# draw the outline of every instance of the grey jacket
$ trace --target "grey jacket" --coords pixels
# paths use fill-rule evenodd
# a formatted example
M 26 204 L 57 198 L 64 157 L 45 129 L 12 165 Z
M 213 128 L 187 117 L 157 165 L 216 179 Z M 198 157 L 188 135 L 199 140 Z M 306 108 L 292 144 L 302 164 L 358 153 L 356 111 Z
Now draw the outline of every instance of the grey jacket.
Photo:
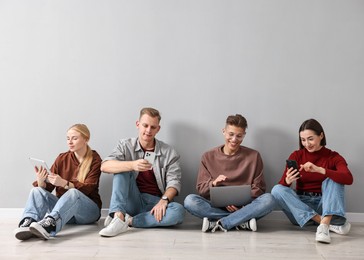
M 155 143 L 156 143 L 154 152 L 156 153 L 155 162 L 153 165 L 153 169 L 160 192 L 163 194 L 167 188 L 172 187 L 176 189 L 180 194 L 181 186 L 181 178 L 180 157 L 176 151 L 169 145 L 159 140 L 155 139 Z M 130 138 L 128 139 L 120 139 L 117 145 L 109 156 L 104 159 L 103 162 L 108 160 L 131 161 L 142 159 L 144 155 L 144 152 L 139 143 L 138 138 Z M 139 172 L 135 172 L 136 178 Z

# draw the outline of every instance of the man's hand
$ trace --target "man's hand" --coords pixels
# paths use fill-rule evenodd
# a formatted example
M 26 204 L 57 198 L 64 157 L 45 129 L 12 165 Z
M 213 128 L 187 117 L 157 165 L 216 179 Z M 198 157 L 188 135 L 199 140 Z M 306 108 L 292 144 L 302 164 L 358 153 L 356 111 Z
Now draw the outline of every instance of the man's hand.
M 230 212 L 234 212 L 240 209 L 240 208 L 237 207 L 233 205 L 228 205 L 230 206 L 226 206 L 226 210 Z
M 132 162 L 132 167 L 134 171 L 142 172 L 145 171 L 152 169 L 152 166 L 147 160 L 143 159 L 139 159 Z
M 219 186 L 219 184 L 225 181 L 226 179 L 227 181 L 227 176 L 223 175 L 219 175 L 213 182 L 212 184 L 215 188 L 215 186 Z
M 152 208 L 151 213 L 155 218 L 157 222 L 160 222 L 162 220 L 166 213 L 166 209 L 168 204 L 168 201 L 164 200 L 161 199 L 156 205 Z

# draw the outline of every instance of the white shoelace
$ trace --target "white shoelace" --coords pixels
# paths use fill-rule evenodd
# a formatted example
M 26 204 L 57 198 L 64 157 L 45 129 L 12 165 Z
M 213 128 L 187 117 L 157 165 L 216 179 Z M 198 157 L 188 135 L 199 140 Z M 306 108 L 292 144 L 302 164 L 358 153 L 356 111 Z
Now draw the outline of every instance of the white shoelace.
M 227 232 L 227 230 L 226 229 L 222 227 L 222 224 L 221 226 L 219 221 L 217 221 L 214 228 L 210 231 L 213 232 L 214 232 L 219 229 L 222 231 Z

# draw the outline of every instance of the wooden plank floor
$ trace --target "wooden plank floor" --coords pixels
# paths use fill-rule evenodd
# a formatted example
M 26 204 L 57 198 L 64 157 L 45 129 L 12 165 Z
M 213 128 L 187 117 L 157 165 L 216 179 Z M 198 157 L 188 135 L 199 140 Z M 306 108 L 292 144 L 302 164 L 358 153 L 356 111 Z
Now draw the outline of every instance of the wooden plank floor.
M 98 235 L 98 231 L 102 228 L 103 217 L 97 224 L 82 226 L 67 225 L 56 237 L 47 241 L 32 239 L 25 241 L 19 241 L 13 236 L 13 231 L 16 227 L 18 220 L 7 218 L 0 219 L 0 259 L 66 259 L 70 257 L 77 259 L 206 259 L 301 259 L 364 259 L 364 223 L 352 223 L 351 232 L 346 236 L 341 236 L 331 232 L 332 244 L 323 244 L 315 242 L 315 227 L 309 227 L 304 229 L 291 225 L 286 219 L 278 220 L 263 219 L 258 221 L 258 232 L 242 231 L 236 231 L 208 233 L 201 233 L 201 220 L 188 215 L 184 223 L 174 228 L 142 229 L 132 229 L 121 235 L 111 238 L 103 238 Z

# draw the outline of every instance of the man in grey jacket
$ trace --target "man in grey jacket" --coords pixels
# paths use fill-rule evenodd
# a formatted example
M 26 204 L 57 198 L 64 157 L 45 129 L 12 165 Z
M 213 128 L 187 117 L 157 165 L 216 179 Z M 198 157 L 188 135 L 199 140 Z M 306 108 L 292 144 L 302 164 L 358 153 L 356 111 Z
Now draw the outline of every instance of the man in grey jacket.
M 114 174 L 113 179 L 113 183 L 112 194 L 110 203 L 109 214 L 105 220 L 105 227 L 99 233 L 101 236 L 112 237 L 127 231 L 129 226 L 140 228 L 156 227 L 161 226 L 170 226 L 182 223 L 185 212 L 184 207 L 180 204 L 173 201 L 174 197 L 180 193 L 181 185 L 181 172 L 179 156 L 175 150 L 167 144 L 155 138 L 160 129 L 160 123 L 161 117 L 159 111 L 153 108 L 143 108 L 140 112 L 139 120 L 135 123 L 138 129 L 138 138 L 121 139 L 111 154 L 111 155 L 105 158 L 101 166 L 101 170 L 106 173 Z M 144 158 L 147 154 L 150 158 Z

